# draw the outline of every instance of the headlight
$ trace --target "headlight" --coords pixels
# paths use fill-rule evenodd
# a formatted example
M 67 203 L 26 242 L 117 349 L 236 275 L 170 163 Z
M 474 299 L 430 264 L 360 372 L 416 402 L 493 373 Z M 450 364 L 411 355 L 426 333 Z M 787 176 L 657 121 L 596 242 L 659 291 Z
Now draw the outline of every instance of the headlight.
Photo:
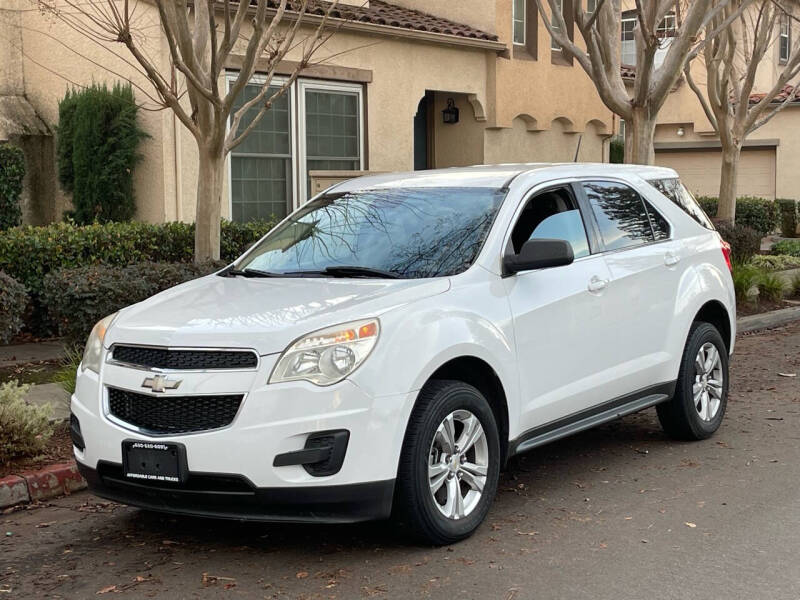
M 269 383 L 276 383 L 297 380 L 306 380 L 321 386 L 331 385 L 344 379 L 362 364 L 374 347 L 379 336 L 379 322 L 376 318 L 348 323 L 316 331 L 299 339 L 284 351 L 273 370 Z
M 107 331 L 117 314 L 117 313 L 108 316 L 96 323 L 91 332 L 85 348 L 81 364 L 83 369 L 89 369 L 99 374 L 101 363 L 103 344 L 104 339 Z

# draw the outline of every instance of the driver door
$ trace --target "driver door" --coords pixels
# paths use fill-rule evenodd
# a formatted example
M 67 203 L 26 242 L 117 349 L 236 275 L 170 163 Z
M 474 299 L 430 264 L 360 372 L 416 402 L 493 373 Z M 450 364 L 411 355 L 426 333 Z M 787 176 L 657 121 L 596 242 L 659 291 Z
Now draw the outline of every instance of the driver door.
M 611 398 L 611 385 L 606 381 L 611 367 L 615 365 L 613 324 L 619 321 L 609 318 L 611 310 L 604 291 L 612 277 L 602 255 L 591 253 L 596 248 L 593 221 L 586 219 L 573 184 L 569 183 L 536 192 L 527 202 L 518 216 L 510 237 L 507 251 L 518 253 L 525 240 L 536 238 L 562 239 L 571 242 L 575 259 L 570 265 L 517 273 L 504 279 L 513 319 L 521 393 L 520 424 L 522 432 L 541 427 L 590 408 Z

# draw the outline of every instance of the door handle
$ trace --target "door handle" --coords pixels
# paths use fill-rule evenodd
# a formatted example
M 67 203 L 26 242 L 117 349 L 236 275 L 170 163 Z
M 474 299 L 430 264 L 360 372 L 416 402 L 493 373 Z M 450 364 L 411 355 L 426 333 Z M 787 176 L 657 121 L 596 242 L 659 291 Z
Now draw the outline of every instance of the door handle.
M 677 265 L 680 261 L 680 257 L 672 252 L 667 252 L 665 256 L 664 261 L 665 265 L 669 267 Z
M 599 292 L 603 290 L 607 287 L 608 281 L 601 279 L 597 276 L 593 276 L 589 282 L 588 287 L 588 291 L 593 292 Z

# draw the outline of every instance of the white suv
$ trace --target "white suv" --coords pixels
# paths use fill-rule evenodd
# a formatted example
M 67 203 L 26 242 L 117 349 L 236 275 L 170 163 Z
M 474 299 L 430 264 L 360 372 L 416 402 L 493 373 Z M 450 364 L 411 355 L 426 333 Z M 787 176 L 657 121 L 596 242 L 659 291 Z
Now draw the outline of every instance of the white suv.
M 393 517 L 434 544 L 450 543 L 470 535 L 485 518 L 497 488 L 499 472 L 511 455 L 653 405 L 667 434 L 686 439 L 705 439 L 719 427 L 726 409 L 729 358 L 735 338 L 735 304 L 727 246 L 671 169 L 624 165 L 538 164 L 490 166 L 365 177 L 338 185 L 298 209 L 226 270 L 168 290 L 100 321 L 90 336 L 72 399 L 72 430 L 78 466 L 96 495 L 152 510 L 246 520 L 342 522 Z

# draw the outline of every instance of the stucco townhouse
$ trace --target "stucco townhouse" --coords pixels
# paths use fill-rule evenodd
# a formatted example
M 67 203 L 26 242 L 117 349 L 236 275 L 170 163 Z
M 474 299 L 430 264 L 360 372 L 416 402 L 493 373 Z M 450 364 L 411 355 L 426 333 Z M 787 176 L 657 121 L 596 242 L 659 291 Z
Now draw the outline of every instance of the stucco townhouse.
M 682 76 L 659 113 L 655 136 L 655 164 L 675 168 L 689 188 L 697 195 L 717 196 L 719 192 L 721 163 L 721 148 L 719 140 L 698 99 Z M 745 143 L 740 160 L 737 196 L 749 195 L 770 198 L 800 198 L 800 171 L 796 162 L 800 151 L 800 99 L 790 103 L 768 123 L 749 136 Z M 796 45 L 794 36 L 799 33 L 796 17 L 786 13 L 780 19 L 767 54 L 759 64 L 751 102 L 757 102 L 774 84 Z M 635 77 L 636 55 L 634 37 L 636 18 L 633 2 L 627 2 L 627 10 L 622 13 L 621 34 L 623 77 L 632 83 Z M 679 23 L 679 15 L 669 13 L 659 27 L 661 45 L 655 61 L 663 60 Z M 705 93 L 706 72 L 702 60 L 698 59 L 692 65 L 693 79 Z M 776 103 L 782 102 L 793 93 L 789 85 L 777 99 Z M 798 13 L 797 2 L 781 3 L 786 9 Z M 746 21 L 754 24 L 757 15 L 751 13 Z
M 606 161 L 615 118 L 601 102 L 587 76 L 553 45 L 533 0 L 342 0 L 331 21 L 337 30 L 286 95 L 231 156 L 222 215 L 235 220 L 284 215 L 332 182 L 367 171 L 388 171 L 523 161 Z M 56 183 L 52 139 L 56 132 L 59 102 L 69 86 L 124 79 L 133 81 L 137 98 L 146 109 L 148 82 L 132 67 L 123 47 L 103 47 L 37 10 L 31 0 L 6 0 L 0 13 L 0 79 L 0 138 L 14 138 L 26 148 L 31 166 L 25 209 L 27 222 L 57 220 L 68 203 Z M 152 222 L 193 219 L 196 175 L 195 143 L 170 111 L 141 110 L 141 122 L 150 137 L 142 143 L 143 160 L 136 170 L 137 219 Z M 168 49 L 151 0 L 141 0 L 139 10 L 140 35 L 146 37 L 150 53 L 168 66 Z M 253 94 L 260 82 L 258 74 L 243 95 Z M 234 56 L 226 67 L 233 74 L 241 57 Z M 290 55 L 281 72 L 286 75 L 293 66 Z M 319 17 L 308 16 L 309 27 Z

